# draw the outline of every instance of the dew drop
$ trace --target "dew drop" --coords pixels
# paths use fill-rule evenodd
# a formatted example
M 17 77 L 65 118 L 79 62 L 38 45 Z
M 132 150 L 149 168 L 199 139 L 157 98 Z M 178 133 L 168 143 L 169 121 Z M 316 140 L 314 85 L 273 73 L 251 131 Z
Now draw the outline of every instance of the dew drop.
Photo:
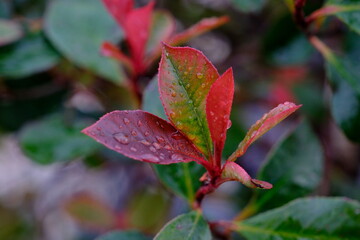
M 171 134 L 171 137 L 176 140 L 178 140 L 182 139 L 182 135 L 178 132 L 175 132 Z
M 229 129 L 232 125 L 232 124 L 231 120 L 228 120 L 227 129 Z
M 144 135 L 147 136 L 151 135 L 150 134 L 150 132 L 149 131 L 145 131 Z
M 101 131 L 103 129 L 100 127 L 95 128 L 99 131 Z
M 123 148 L 119 145 L 115 145 L 115 149 L 117 150 L 121 150 Z
M 195 141 L 196 136 L 192 135 L 188 137 L 190 138 L 189 139 L 193 141 L 194 139 Z
M 184 158 L 179 154 L 172 154 L 171 156 L 171 160 L 176 161 L 182 161 Z
M 210 111 L 210 115 L 213 116 L 214 116 L 214 112 L 212 111 Z
M 170 115 L 170 118 L 174 118 L 176 116 L 175 112 L 173 112 L 171 111 L 169 115 Z
M 191 100 L 189 100 L 188 103 L 191 104 L 194 102 Z
M 158 162 L 160 161 L 158 157 L 153 155 L 154 154 L 141 154 L 143 155 L 139 156 L 142 160 L 147 161 L 154 162 Z
M 151 146 L 150 148 L 149 146 L 150 151 L 155 153 L 157 151 L 155 147 Z
M 193 68 L 192 67 L 188 67 L 188 69 L 190 72 Z
M 113 135 L 114 139 L 117 141 L 122 144 L 126 144 L 125 145 L 129 143 L 129 139 L 128 136 L 122 133 L 117 133 Z
M 188 82 L 186 85 L 186 88 L 189 88 L 190 86 L 190 84 Z
M 160 159 L 164 160 L 165 159 L 165 155 L 162 153 L 160 153 Z
M 158 143 L 154 142 L 153 145 L 158 151 L 161 147 L 162 146 Z
M 160 143 L 166 142 L 165 141 L 165 139 L 164 138 L 160 136 L 156 136 L 157 141 Z
M 176 92 L 173 90 L 169 91 L 171 92 L 171 96 L 174 97 L 176 97 Z
M 117 126 L 120 128 L 118 129 L 122 129 L 123 128 L 122 125 Z
M 196 74 L 196 75 L 198 79 L 202 79 L 203 78 L 203 74 L 199 72 Z
M 158 121 L 156 121 L 156 125 L 159 126 L 160 124 L 160 122 Z
M 132 130 L 131 133 L 133 136 L 137 136 L 137 132 L 134 130 Z
M 205 82 L 204 84 L 203 82 L 201 85 L 202 88 L 205 88 L 206 86 Z
M 151 143 L 145 140 L 142 140 L 139 142 L 146 146 L 150 146 L 151 144 Z
M 129 124 L 130 122 L 131 121 L 127 118 L 124 118 L 123 121 L 125 124 Z
M 168 150 L 170 150 L 171 149 L 170 145 L 165 145 L 164 148 Z
M 139 121 L 138 119 L 138 124 L 137 122 L 138 127 L 141 127 L 143 124 L 140 119 Z
M 135 147 L 131 147 L 130 150 L 134 152 L 137 152 L 137 149 Z
M 187 70 L 186 72 L 185 70 L 184 75 L 187 76 L 188 74 Z

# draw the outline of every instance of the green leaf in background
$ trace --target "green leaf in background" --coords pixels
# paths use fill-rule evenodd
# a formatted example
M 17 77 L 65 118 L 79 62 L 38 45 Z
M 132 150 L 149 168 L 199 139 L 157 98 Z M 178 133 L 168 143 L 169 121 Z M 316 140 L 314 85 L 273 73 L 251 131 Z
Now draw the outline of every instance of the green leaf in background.
M 20 25 L 13 21 L 0 19 L 0 46 L 8 44 L 17 40 L 23 35 L 22 30 Z
M 235 229 L 248 240 L 314 240 L 355 240 L 359 239 L 360 233 L 360 203 L 358 202 L 343 198 L 331 198 L 319 197 L 317 198 L 308 198 L 296 200 L 282 207 L 263 213 L 241 222 L 237 223 Z
M 296 198 L 305 196 L 313 192 L 319 185 L 322 178 L 323 168 L 323 151 L 321 145 L 308 124 L 305 122 L 299 125 L 296 130 L 280 142 L 270 153 L 266 162 L 259 172 L 257 178 L 273 184 L 273 188 L 266 191 L 256 191 L 252 204 L 255 208 L 255 211 L 262 211 L 280 206 Z
M 202 166 L 194 162 L 188 163 L 182 163 L 167 165 L 162 165 L 154 164 L 152 165 L 157 175 L 165 186 L 167 187 L 176 194 L 187 199 L 191 204 L 194 199 L 195 193 L 201 184 L 199 180 L 205 171 Z M 167 119 L 162 105 L 160 99 L 158 88 L 158 80 L 156 75 L 148 85 L 144 92 L 143 110 L 149 112 L 158 116 L 164 119 Z
M 106 40 L 113 42 L 118 42 L 121 36 L 119 28 L 109 15 L 100 1 L 96 0 L 79 0 L 75 1 L 69 0 L 54 0 L 48 6 L 45 18 L 45 32 L 58 50 L 64 54 L 68 59 L 81 67 L 88 69 L 113 82 L 118 83 L 124 81 L 124 74 L 116 61 L 107 58 L 100 55 L 100 46 Z
M 48 43 L 44 37 L 42 33 L 34 33 L 36 34 L 31 34 L 20 40 L 20 41 L 10 45 L 2 47 L 0 53 L 0 77 L 4 77 L 17 78 L 25 77 L 29 75 L 45 71 L 57 64 L 60 58 L 58 54 L 54 50 Z
M 232 0 L 233 5 L 238 9 L 241 11 L 246 13 L 251 12 L 256 12 L 260 11 L 264 7 L 267 2 L 267 0 Z
M 336 16 L 347 25 L 351 29 L 359 34 L 360 34 L 360 0 L 328 0 L 326 4 L 328 5 L 332 5 L 339 6 L 339 11 L 334 15 Z
M 192 211 L 192 212 L 185 214 L 179 216 L 167 223 L 159 233 L 155 236 L 154 240 L 210 240 L 212 239 L 209 227 L 207 223 L 203 218 L 199 211 Z
M 150 240 L 142 234 L 136 231 L 113 231 L 96 238 L 96 240 Z
M 81 122 L 77 122 L 73 124 L 66 125 L 62 120 L 61 115 L 55 115 L 25 126 L 21 131 L 20 136 L 20 144 L 25 154 L 28 156 L 34 161 L 41 164 L 47 164 L 55 162 L 60 162 L 69 161 L 78 158 L 85 157 L 93 153 L 98 149 L 99 145 L 90 138 L 80 132 L 89 123 Z

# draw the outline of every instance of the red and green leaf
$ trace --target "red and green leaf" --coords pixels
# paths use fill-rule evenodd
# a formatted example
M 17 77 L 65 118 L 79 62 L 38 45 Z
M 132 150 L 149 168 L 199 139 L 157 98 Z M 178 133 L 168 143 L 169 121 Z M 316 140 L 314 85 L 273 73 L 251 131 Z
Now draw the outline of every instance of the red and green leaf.
M 93 138 L 100 143 L 111 149 L 128 157 L 141 161 L 162 164 L 168 164 L 182 162 L 198 161 L 200 164 L 203 160 L 199 153 L 189 140 L 168 122 L 152 114 L 139 110 L 133 111 L 114 111 L 103 116 L 99 121 L 82 131 L 84 133 Z
M 106 7 L 110 13 L 114 18 L 120 26 L 124 26 L 125 20 L 128 14 L 130 13 L 134 6 L 133 0 L 103 0 L 103 2 Z
M 126 34 L 126 39 L 128 42 L 131 51 L 132 57 L 136 71 L 136 72 L 140 73 L 145 70 L 144 60 L 146 43 L 147 43 L 149 36 L 154 4 L 154 1 L 150 1 L 146 6 L 132 10 L 134 11 L 129 12 L 125 20 L 124 25 L 124 30 Z
M 228 159 L 228 161 L 235 161 L 236 159 L 244 154 L 249 146 L 260 137 L 287 117 L 301 107 L 301 105 L 295 105 L 294 103 L 286 102 L 279 105 L 266 114 L 259 120 L 253 125 L 247 133 L 245 137 L 239 145 L 237 149 Z
M 237 164 L 233 162 L 227 162 L 224 166 L 222 171 L 221 178 L 217 184 L 220 184 L 227 181 L 238 181 L 250 188 L 271 189 L 273 185 L 267 182 L 251 178 L 249 174 L 240 166 Z
M 178 129 L 191 140 L 198 149 L 207 157 L 211 156 L 212 152 L 212 143 L 206 117 L 206 98 L 214 81 L 218 79 L 219 75 L 216 69 L 211 63 L 200 51 L 187 47 L 171 47 L 164 44 L 162 56 L 159 68 L 159 89 L 161 100 L 168 118 L 175 126 Z
M 221 17 L 216 17 L 206 18 L 197 23 L 186 30 L 176 35 L 170 40 L 170 44 L 174 45 L 178 45 L 183 43 L 189 40 L 190 39 L 200 35 L 220 26 L 228 22 L 230 17 L 224 16 Z
M 206 101 L 206 111 L 207 119 L 211 135 L 214 145 L 215 154 L 217 159 L 221 160 L 222 150 L 224 146 L 226 138 L 226 133 L 230 120 L 230 116 L 233 99 L 234 91 L 234 82 L 232 69 L 230 68 L 221 76 L 215 81 L 211 87 L 208 95 Z

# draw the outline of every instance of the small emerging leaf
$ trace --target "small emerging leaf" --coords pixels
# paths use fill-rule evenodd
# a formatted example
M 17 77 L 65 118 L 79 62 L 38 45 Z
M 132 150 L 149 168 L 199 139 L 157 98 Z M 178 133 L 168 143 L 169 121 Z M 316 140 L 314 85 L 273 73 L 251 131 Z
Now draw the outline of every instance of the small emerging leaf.
M 183 43 L 193 38 L 211 30 L 220 26 L 228 22 L 230 17 L 224 16 L 221 17 L 216 17 L 206 18 L 202 20 L 188 29 L 174 36 L 169 42 L 173 45 L 178 45 Z
M 216 154 L 219 159 L 221 159 L 221 154 L 225 143 L 226 137 L 226 132 L 228 128 L 230 121 L 230 115 L 234 92 L 234 82 L 232 69 L 230 68 L 221 76 L 213 83 L 210 90 L 206 100 L 206 113 L 212 140 L 213 140 Z
M 159 68 L 159 89 L 162 102 L 166 113 L 170 121 L 195 144 L 198 149 L 208 157 L 212 152 L 212 144 L 206 116 L 206 98 L 212 84 L 219 76 L 218 72 L 208 59 L 199 51 L 188 47 L 172 47 L 164 45 L 163 52 Z
M 210 240 L 212 239 L 209 227 L 208 225 L 199 211 L 192 211 L 192 212 L 185 214 L 179 216 L 167 223 L 161 231 L 155 236 L 154 240 L 195 240 Z
M 245 137 L 239 145 L 236 151 L 229 157 L 228 161 L 235 161 L 237 157 L 242 156 L 246 151 L 249 146 L 260 137 L 287 117 L 301 107 L 301 105 L 295 105 L 294 103 L 286 102 L 279 105 L 266 114 L 259 120 L 253 125 L 247 133 Z
M 162 164 L 168 164 L 180 162 L 198 161 L 202 161 L 201 156 L 188 139 L 170 124 L 164 120 L 152 114 L 139 110 L 133 111 L 114 111 L 105 115 L 97 122 L 91 126 L 83 130 L 83 132 L 94 139 L 107 147 L 128 157 L 141 161 Z
M 268 183 L 269 182 L 261 181 L 256 179 L 252 179 L 250 176 L 242 167 L 237 164 L 233 162 L 227 162 L 224 166 L 221 177 L 222 179 L 220 183 L 222 183 L 228 181 L 238 181 L 245 185 L 246 186 L 251 188 L 270 189 L 272 188 L 272 184 Z

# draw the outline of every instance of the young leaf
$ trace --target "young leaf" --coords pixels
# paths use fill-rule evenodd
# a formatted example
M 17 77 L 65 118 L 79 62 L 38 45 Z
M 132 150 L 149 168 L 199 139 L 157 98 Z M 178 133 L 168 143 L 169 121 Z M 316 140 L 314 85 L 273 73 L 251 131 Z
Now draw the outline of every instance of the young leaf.
M 125 20 L 130 11 L 133 9 L 134 5 L 133 0 L 102 0 L 107 9 L 111 14 L 116 21 L 117 21 L 120 26 L 123 26 L 125 22 Z
M 109 148 L 124 155 L 136 160 L 161 164 L 168 164 L 180 162 L 198 161 L 202 161 L 198 151 L 196 150 L 188 139 L 179 132 L 170 124 L 164 120 L 152 114 L 139 110 L 133 111 L 114 111 L 103 116 L 100 120 L 91 126 L 83 130 L 83 132 L 97 141 Z
M 171 45 L 179 45 L 195 37 L 207 32 L 224 24 L 228 22 L 230 17 L 224 16 L 221 17 L 216 17 L 206 18 L 202 20 L 188 29 L 182 32 L 177 34 L 169 41 Z
M 221 76 L 213 83 L 207 97 L 206 102 L 206 114 L 212 139 L 214 143 L 215 153 L 217 158 L 221 160 L 222 151 L 225 143 L 226 137 L 226 132 L 229 126 L 230 116 L 233 98 L 234 92 L 234 82 L 232 69 L 230 68 Z
M 164 226 L 162 230 L 155 236 L 154 240 L 196 240 L 210 240 L 212 239 L 209 227 L 205 220 L 203 219 L 202 214 L 198 211 L 192 211 L 192 212 L 185 214 L 179 216 L 172 220 Z
M 65 202 L 65 210 L 70 216 L 81 224 L 94 229 L 104 230 L 113 228 L 116 223 L 116 216 L 113 210 L 103 202 L 91 195 L 87 193 L 81 193 L 74 196 Z
M 286 102 L 279 105 L 275 108 L 265 115 L 253 125 L 252 125 L 250 129 L 247 133 L 245 137 L 239 145 L 236 151 L 229 157 L 228 161 L 235 161 L 236 159 L 244 154 L 249 146 L 260 137 L 284 119 L 301 107 L 301 105 L 295 105 L 294 103 Z
M 150 1 L 145 7 L 135 9 L 127 14 L 123 27 L 126 34 L 126 38 L 129 44 L 131 51 L 132 57 L 134 61 L 135 68 L 138 73 L 142 72 L 145 68 L 144 61 L 145 49 L 149 36 L 150 29 L 153 10 L 154 5 L 154 1 Z
M 270 239 L 285 240 L 294 239 L 292 240 L 308 239 L 341 240 L 345 239 L 350 240 L 356 240 L 360 235 L 360 203 L 358 202 L 343 198 L 331 198 L 319 197 L 317 198 L 307 198 L 294 201 L 282 207 L 263 213 L 251 218 L 238 223 L 234 226 L 235 230 L 249 240 L 266 240 Z
M 185 134 L 206 157 L 210 156 L 212 152 L 212 144 L 206 116 L 206 98 L 212 84 L 219 76 L 218 72 L 208 59 L 199 51 L 188 47 L 171 47 L 164 44 L 163 52 L 159 68 L 159 89 L 162 102 L 166 113 L 169 119 L 181 132 Z
M 227 162 L 224 166 L 221 177 L 221 181 L 218 183 L 222 183 L 228 181 L 238 181 L 250 188 L 271 189 L 273 185 L 267 182 L 255 179 L 252 179 L 248 173 L 241 167 L 237 164 L 233 162 Z
M 94 240 L 148 240 L 150 239 L 146 237 L 142 234 L 136 231 L 112 231 L 97 238 Z
M 273 189 L 266 191 L 260 191 L 256 192 L 253 202 L 256 207 L 257 211 L 262 211 L 280 206 L 294 199 L 305 196 L 313 192 L 319 185 L 322 178 L 323 170 L 323 151 L 321 145 L 308 124 L 305 122 L 298 126 L 296 130 L 284 139 L 276 146 L 273 149 L 264 165 L 260 170 L 257 178 L 270 182 L 274 185 Z

